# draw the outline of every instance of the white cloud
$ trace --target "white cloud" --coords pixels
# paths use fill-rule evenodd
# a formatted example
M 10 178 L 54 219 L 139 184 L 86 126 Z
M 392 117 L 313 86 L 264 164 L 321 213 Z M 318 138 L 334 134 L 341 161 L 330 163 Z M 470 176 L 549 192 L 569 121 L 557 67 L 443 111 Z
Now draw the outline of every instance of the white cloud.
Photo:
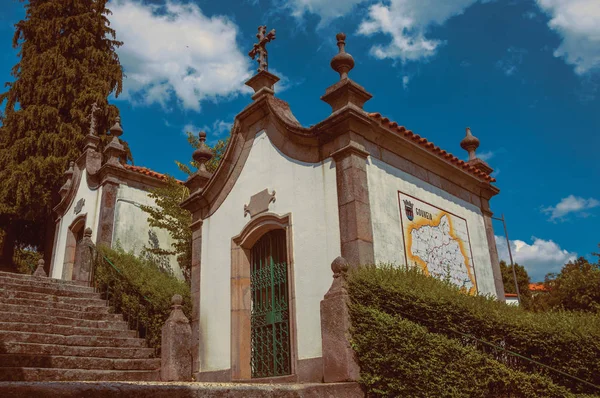
M 189 133 L 187 132 L 194 134 L 192 135 L 197 135 L 199 132 L 203 130 L 203 128 L 201 128 L 193 124 L 189 123 L 183 127 L 182 132 L 184 134 Z
M 405 91 L 408 87 L 408 85 L 410 81 L 410 77 L 408 76 L 403 76 L 402 80 L 403 88 Z
M 292 10 L 292 15 L 299 18 L 303 16 L 306 13 L 318 14 L 321 18 L 320 24 L 344 15 L 348 13 L 357 5 L 365 1 L 366 0 L 286 0 L 284 4 Z
M 243 83 L 250 75 L 250 59 L 243 54 L 236 41 L 238 27 L 225 16 L 206 16 L 196 4 L 168 0 L 164 6 L 145 4 L 135 0 L 112 0 L 108 6 L 114 14 L 110 17 L 111 25 L 117 32 L 117 39 L 123 41 L 124 45 L 117 50 L 125 73 L 123 98 L 133 102 L 147 105 L 157 103 L 165 107 L 174 97 L 183 108 L 199 111 L 202 101 L 226 99 L 246 91 Z
M 491 151 L 485 151 L 487 152 L 482 152 L 477 154 L 477 157 L 482 160 L 486 162 L 487 162 L 495 156 L 495 153 Z
M 466 9 L 478 0 L 455 0 L 442 2 L 435 0 L 391 0 L 389 5 L 381 3 L 373 5 L 369 8 L 368 18 L 361 23 L 357 33 L 368 36 L 379 33 L 391 36 L 391 42 L 386 45 L 376 45 L 371 48 L 371 54 L 380 59 L 388 58 L 399 59 L 403 62 L 431 57 L 443 42 L 439 40 L 426 38 L 427 29 L 436 25 L 442 25 L 451 17 L 462 14 Z
M 206 125 L 201 129 L 208 134 L 211 134 L 212 136 L 219 137 L 227 133 L 229 133 L 233 125 L 233 122 L 226 122 L 223 120 L 217 120 L 210 126 Z
M 537 0 L 538 6 L 550 16 L 549 27 L 557 32 L 562 38 L 562 42 L 554 52 L 554 56 L 564 58 L 565 62 L 575 66 L 575 73 L 582 74 L 600 66 L 600 1 L 596 0 Z
M 577 197 L 573 195 L 569 195 L 568 197 L 564 198 L 555 206 L 551 206 L 541 209 L 545 213 L 549 213 L 551 221 L 564 220 L 564 217 L 572 213 L 584 217 L 590 216 L 587 210 L 600 206 L 600 201 L 593 198 L 585 199 L 581 197 Z
M 551 240 L 544 240 L 536 237 L 532 237 L 533 243 L 529 244 L 521 240 L 512 240 L 510 241 L 513 258 L 516 263 L 524 266 L 533 281 L 542 281 L 547 273 L 555 272 L 559 272 L 564 264 L 577 258 L 577 253 L 563 249 L 557 244 Z M 500 260 L 504 260 L 509 265 L 510 261 L 506 239 L 501 236 L 495 236 L 496 243 Z

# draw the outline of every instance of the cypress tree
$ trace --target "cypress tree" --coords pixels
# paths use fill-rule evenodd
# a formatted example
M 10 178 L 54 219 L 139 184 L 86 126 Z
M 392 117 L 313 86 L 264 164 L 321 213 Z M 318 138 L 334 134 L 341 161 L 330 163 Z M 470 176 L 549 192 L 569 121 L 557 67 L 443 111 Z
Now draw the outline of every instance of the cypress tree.
M 108 138 L 104 135 L 118 114 L 118 108 L 108 104 L 108 96 L 112 93 L 118 96 L 122 89 L 123 71 L 115 51 L 122 43 L 118 41 L 107 17 L 111 13 L 106 7 L 107 0 L 30 0 L 25 4 L 26 18 L 15 25 L 16 29 L 13 39 L 13 46 L 19 49 L 20 60 L 12 69 L 13 82 L 6 83 L 8 90 L 0 95 L 0 104 L 6 103 L 4 114 L 0 118 L 0 229 L 4 231 L 3 262 L 11 262 L 15 241 L 20 245 L 32 245 L 44 251 L 46 230 L 52 221 L 52 207 L 57 204 L 58 194 L 68 162 L 79 157 L 83 139 L 89 129 L 89 116 L 92 104 L 96 103 L 100 110 L 96 112 L 97 130 L 101 138 Z

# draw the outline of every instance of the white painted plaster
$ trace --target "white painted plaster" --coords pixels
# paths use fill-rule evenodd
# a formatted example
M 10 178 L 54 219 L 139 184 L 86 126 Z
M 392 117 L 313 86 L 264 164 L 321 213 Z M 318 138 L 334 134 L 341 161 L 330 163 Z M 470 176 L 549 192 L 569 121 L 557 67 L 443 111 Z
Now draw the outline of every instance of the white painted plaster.
M 86 223 L 84 228 L 88 227 L 92 228 L 92 239 L 96 240 L 99 214 L 99 204 L 102 192 L 102 188 L 92 189 L 88 186 L 87 177 L 87 172 L 83 170 L 79 185 L 77 188 L 77 193 L 74 199 L 59 222 L 58 235 L 54 252 L 51 278 L 62 279 L 62 272 L 65 259 L 65 253 L 69 227 L 75 219 L 81 215 L 86 215 Z M 81 198 L 85 199 L 85 203 L 80 213 L 75 215 L 74 209 L 77 203 Z
M 117 193 L 117 200 L 115 208 L 115 215 L 112 244 L 113 247 L 119 246 L 127 252 L 131 252 L 138 256 L 145 247 L 150 247 L 149 238 L 149 231 L 151 230 L 155 232 L 158 239 L 160 248 L 170 250 L 172 246 L 173 240 L 168 231 L 160 228 L 151 228 L 148 221 L 148 214 L 141 209 L 139 205 L 156 206 L 154 199 L 148 196 L 148 192 L 143 190 L 120 184 Z M 169 256 L 169 264 L 176 277 L 183 280 L 183 275 L 177 261 L 176 256 Z
M 367 175 L 372 216 L 373 234 L 375 262 L 394 264 L 400 266 L 405 265 L 404 247 L 400 217 L 400 208 L 398 200 L 398 190 L 432 204 L 467 220 L 478 290 L 479 294 L 488 294 L 496 296 L 493 274 L 483 217 L 481 209 L 436 187 L 375 158 L 369 157 L 367 164 Z
M 231 239 L 239 234 L 250 219 L 250 215 L 244 218 L 244 204 L 248 204 L 251 196 L 267 188 L 269 192 L 276 191 L 276 202 L 271 204 L 269 211 L 279 215 L 292 214 L 292 229 L 294 258 L 298 359 L 321 357 L 320 302 L 332 283 L 331 263 L 340 253 L 340 240 L 335 167 L 331 159 L 318 163 L 305 163 L 294 160 L 286 156 L 273 146 L 265 132 L 259 132 L 256 137 L 245 165 L 233 189 L 215 213 L 204 221 L 202 228 L 201 277 L 200 300 L 200 323 L 203 352 L 202 357 L 202 371 L 230 369 L 231 249 Z

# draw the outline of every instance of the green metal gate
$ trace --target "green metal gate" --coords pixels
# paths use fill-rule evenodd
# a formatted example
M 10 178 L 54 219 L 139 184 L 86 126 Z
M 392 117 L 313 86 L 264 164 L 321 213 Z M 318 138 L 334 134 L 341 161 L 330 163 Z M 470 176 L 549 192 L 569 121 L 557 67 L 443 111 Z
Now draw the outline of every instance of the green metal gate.
M 267 233 L 259 239 L 252 249 L 251 258 L 251 296 L 252 300 L 251 323 L 251 373 L 253 378 L 267 377 L 287 375 L 291 373 L 289 319 L 289 303 L 285 230 L 275 230 Z

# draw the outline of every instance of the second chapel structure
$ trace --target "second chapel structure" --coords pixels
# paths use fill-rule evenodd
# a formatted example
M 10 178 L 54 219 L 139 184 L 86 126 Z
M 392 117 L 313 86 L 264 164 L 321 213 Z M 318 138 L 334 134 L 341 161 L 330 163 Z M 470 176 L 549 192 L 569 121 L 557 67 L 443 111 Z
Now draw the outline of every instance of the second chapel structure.
M 353 265 L 385 263 L 419 265 L 429 274 L 449 277 L 468 291 L 505 298 L 491 218 L 489 200 L 498 193 L 490 167 L 475 155 L 479 142 L 469 130 L 460 145 L 469 152 L 469 161 L 462 161 L 422 137 L 378 114 L 362 109 L 372 95 L 347 76 L 355 61 L 345 50 L 345 35 L 337 34 L 339 52 L 330 63 L 341 79 L 327 89 L 321 99 L 333 108 L 328 118 L 307 129 L 299 124 L 286 102 L 275 97 L 273 87 L 279 79 L 267 71 L 265 45 L 270 39 L 262 26 L 253 53 L 259 56 L 259 72 L 245 83 L 255 90 L 251 103 L 236 116 L 227 149 L 215 174 L 208 173 L 203 164 L 212 157 L 205 144 L 192 155 L 201 167 L 186 183 L 192 195 L 181 205 L 193 213 L 192 301 L 193 371 L 197 380 L 227 381 L 279 377 L 291 381 L 321 381 L 323 377 L 323 356 L 320 303 L 332 283 L 331 262 L 340 255 Z

